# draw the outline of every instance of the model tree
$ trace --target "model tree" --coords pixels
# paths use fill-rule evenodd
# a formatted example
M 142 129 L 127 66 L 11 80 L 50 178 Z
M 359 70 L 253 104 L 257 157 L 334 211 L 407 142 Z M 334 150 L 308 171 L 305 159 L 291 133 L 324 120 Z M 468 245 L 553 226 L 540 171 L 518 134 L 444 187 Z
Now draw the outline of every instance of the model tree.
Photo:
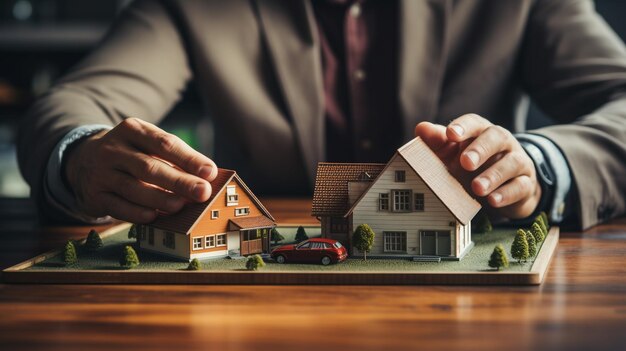
M 353 234 L 352 240 L 354 247 L 364 254 L 364 260 L 368 259 L 367 258 L 367 254 L 371 249 L 373 245 L 375 234 L 369 225 L 365 224 L 360 224 L 356 229 Z
M 547 223 L 546 223 L 541 215 L 539 215 L 535 218 L 534 223 L 538 223 L 543 232 L 544 236 L 547 235 L 548 231 Z
M 531 231 L 527 230 L 526 233 L 526 237 L 528 245 L 529 257 L 534 257 L 537 253 L 538 246 L 534 236 L 532 235 Z
M 103 242 L 99 234 L 96 230 L 93 229 L 88 233 L 84 246 L 87 250 L 93 251 L 97 250 L 103 246 Z
M 66 266 L 69 266 L 77 263 L 78 262 L 78 258 L 75 245 L 73 241 L 69 240 L 66 244 L 64 248 L 64 262 Z
M 134 224 L 130 227 L 128 234 L 128 238 L 131 239 L 135 239 L 138 237 L 138 233 L 137 226 L 138 225 Z
M 187 270 L 193 270 L 195 271 L 200 270 L 201 267 L 200 264 L 199 260 L 196 258 L 195 258 L 191 260 L 187 268 Z
M 508 267 L 509 264 L 507 256 L 505 252 L 505 250 L 501 243 L 495 246 L 488 263 L 489 266 L 498 270 L 502 267 Z
M 539 224 L 540 223 L 534 222 L 531 227 L 531 232 L 534 237 L 535 237 L 535 241 L 538 243 L 542 242 L 545 238 L 544 233 Z
M 308 235 L 307 235 L 305 230 L 302 225 L 297 228 L 297 231 L 295 236 L 295 240 L 298 244 L 299 243 L 308 239 L 309 239 Z
M 122 255 L 120 259 L 120 264 L 123 268 L 130 269 L 135 267 L 139 265 L 140 262 L 138 257 L 135 251 L 131 246 L 128 245 L 124 247 Z
M 493 229 L 492 225 L 489 218 L 485 213 L 481 211 L 478 215 L 477 214 L 476 220 L 472 227 L 474 233 L 487 233 L 492 231 Z
M 274 244 L 277 245 L 278 243 L 279 242 L 284 240 L 285 238 L 280 234 L 276 228 L 272 228 L 271 233 L 271 241 L 274 241 Z
M 249 256 L 246 261 L 246 269 L 251 270 L 255 270 L 255 271 L 265 266 L 265 263 L 260 255 L 252 255 L 254 256 Z
M 518 229 L 514 240 L 512 244 L 511 251 L 511 256 L 516 259 L 517 259 L 519 264 L 529 258 L 529 251 L 528 244 L 525 231 L 522 229 Z
M 548 217 L 545 211 L 541 211 L 539 215 L 543 220 L 543 221 L 546 226 L 547 229 L 549 222 L 549 221 Z

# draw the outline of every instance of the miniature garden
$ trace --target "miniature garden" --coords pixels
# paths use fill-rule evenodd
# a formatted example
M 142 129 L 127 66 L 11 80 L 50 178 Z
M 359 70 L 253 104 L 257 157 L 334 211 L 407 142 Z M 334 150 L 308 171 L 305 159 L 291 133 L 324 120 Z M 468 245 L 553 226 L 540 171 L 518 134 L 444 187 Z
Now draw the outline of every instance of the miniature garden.
M 199 261 L 184 262 L 139 250 L 135 250 L 135 240 L 134 228 L 122 230 L 103 239 L 93 230 L 89 232 L 83 243 L 75 241 L 67 242 L 61 254 L 38 263 L 27 269 L 31 270 L 168 270 L 221 271 L 261 270 L 266 271 L 327 271 L 331 272 L 390 271 L 458 272 L 500 270 L 525 272 L 529 271 L 548 231 L 546 214 L 541 213 L 528 228 L 493 228 L 486 217 L 478 217 L 472 237 L 475 246 L 461 261 L 417 262 L 407 259 L 349 258 L 342 263 L 325 266 L 318 264 L 278 264 L 267 258 L 255 255 L 244 258 L 224 258 Z M 319 237 L 320 227 L 301 227 L 277 227 L 270 233 L 273 247 L 306 240 L 310 237 Z M 362 252 L 367 252 L 373 240 L 374 233 L 365 225 L 356 229 L 353 238 L 354 245 Z

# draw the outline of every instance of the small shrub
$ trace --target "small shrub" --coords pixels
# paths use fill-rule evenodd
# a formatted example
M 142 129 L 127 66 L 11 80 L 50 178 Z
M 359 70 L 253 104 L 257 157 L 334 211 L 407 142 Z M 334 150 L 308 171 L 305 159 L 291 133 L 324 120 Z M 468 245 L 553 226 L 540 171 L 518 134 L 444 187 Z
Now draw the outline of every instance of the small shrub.
M 130 269 L 135 267 L 139 265 L 140 262 L 138 257 L 135 251 L 131 246 L 128 245 L 124 247 L 121 258 L 120 259 L 120 264 L 123 268 Z
M 99 234 L 96 230 L 93 229 L 88 233 L 84 246 L 87 250 L 93 251 L 97 250 L 103 246 L 103 242 Z
M 198 259 L 194 258 L 189 263 L 187 270 L 190 270 L 197 271 L 201 269 L 201 267 L 200 263 Z
M 284 236 L 281 235 L 276 228 L 272 228 L 271 233 L 271 241 L 274 241 L 274 244 L 277 245 L 278 243 L 279 242 L 284 240 L 285 239 Z
M 476 220 L 472 227 L 472 231 L 476 233 L 488 233 L 492 231 L 493 229 L 492 223 L 491 223 L 489 218 L 485 213 L 481 211 L 476 217 Z
M 76 250 L 76 248 L 74 242 L 70 240 L 66 244 L 64 248 L 64 262 L 66 266 L 70 266 L 76 264 L 78 261 L 78 256 Z
M 535 239 L 536 243 L 541 243 L 545 238 L 545 236 L 543 231 L 541 228 L 539 223 L 535 222 L 534 222 L 531 227 L 531 232 Z
M 512 244 L 511 249 L 511 254 L 513 258 L 517 259 L 519 263 L 528 259 L 529 255 L 529 251 L 528 244 L 525 231 L 522 229 L 518 229 L 516 236 Z
M 254 256 L 249 256 L 246 261 L 246 269 L 255 271 L 265 266 L 265 263 L 260 255 L 252 255 Z
M 374 232 L 368 224 L 360 224 L 356 229 L 353 234 L 353 243 L 354 247 L 364 254 L 364 260 L 366 260 L 367 254 L 371 249 L 373 245 L 375 234 Z
M 528 244 L 529 257 L 533 257 L 536 256 L 538 247 L 537 243 L 534 236 L 532 235 L 531 231 L 526 230 L 526 236 Z
M 138 238 L 138 233 L 137 224 L 133 224 L 130 228 L 128 234 L 128 238 L 130 239 L 134 239 Z
M 299 243 L 308 239 L 309 239 L 308 235 L 306 233 L 305 229 L 301 226 L 300 225 L 297 229 L 297 231 L 295 236 L 295 240 L 298 244 Z
M 488 263 L 489 266 L 498 270 L 502 267 L 508 267 L 509 264 L 507 256 L 505 250 L 501 244 L 499 244 L 495 246 Z

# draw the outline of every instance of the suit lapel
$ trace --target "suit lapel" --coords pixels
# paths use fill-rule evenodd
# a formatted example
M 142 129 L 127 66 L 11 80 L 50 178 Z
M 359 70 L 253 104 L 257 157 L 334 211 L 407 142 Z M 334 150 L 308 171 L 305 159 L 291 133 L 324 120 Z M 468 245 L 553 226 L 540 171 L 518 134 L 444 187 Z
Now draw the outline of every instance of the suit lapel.
M 446 24 L 451 8 L 450 0 L 430 0 L 426 1 L 400 0 L 399 19 L 399 87 L 398 91 L 399 97 L 400 112 L 404 127 L 404 139 L 412 138 L 415 125 L 421 121 L 433 121 L 437 113 L 446 55 Z
M 324 155 L 323 91 L 321 61 L 318 36 L 313 11 L 309 1 L 271 0 L 256 1 L 261 26 L 265 35 L 266 43 L 274 64 L 274 68 L 285 99 L 287 111 L 293 121 L 295 131 L 311 183 L 314 181 L 317 163 Z

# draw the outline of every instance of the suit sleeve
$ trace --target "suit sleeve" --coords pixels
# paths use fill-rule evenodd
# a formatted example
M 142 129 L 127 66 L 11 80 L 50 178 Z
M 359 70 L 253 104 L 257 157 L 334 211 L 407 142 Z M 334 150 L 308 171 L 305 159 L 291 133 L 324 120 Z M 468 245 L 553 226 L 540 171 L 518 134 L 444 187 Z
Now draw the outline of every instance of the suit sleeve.
M 557 125 L 530 131 L 550 139 L 561 151 L 569 164 L 574 186 L 572 196 L 580 227 L 587 228 L 601 222 L 624 215 L 626 210 L 626 50 L 623 43 L 596 12 L 591 1 L 581 0 L 538 0 L 531 11 L 522 52 L 522 80 L 530 95 L 545 112 L 558 121 Z
M 159 1 L 139 0 L 134 2 L 124 11 L 103 40 L 94 51 L 55 84 L 49 92 L 37 99 L 22 122 L 18 134 L 18 161 L 22 174 L 31 187 L 31 194 L 43 212 L 47 210 L 43 187 L 45 169 L 55 145 L 70 131 L 80 126 L 96 124 L 114 126 L 127 117 L 137 117 L 155 123 L 161 120 L 179 99 L 192 75 L 182 38 L 170 15 Z

